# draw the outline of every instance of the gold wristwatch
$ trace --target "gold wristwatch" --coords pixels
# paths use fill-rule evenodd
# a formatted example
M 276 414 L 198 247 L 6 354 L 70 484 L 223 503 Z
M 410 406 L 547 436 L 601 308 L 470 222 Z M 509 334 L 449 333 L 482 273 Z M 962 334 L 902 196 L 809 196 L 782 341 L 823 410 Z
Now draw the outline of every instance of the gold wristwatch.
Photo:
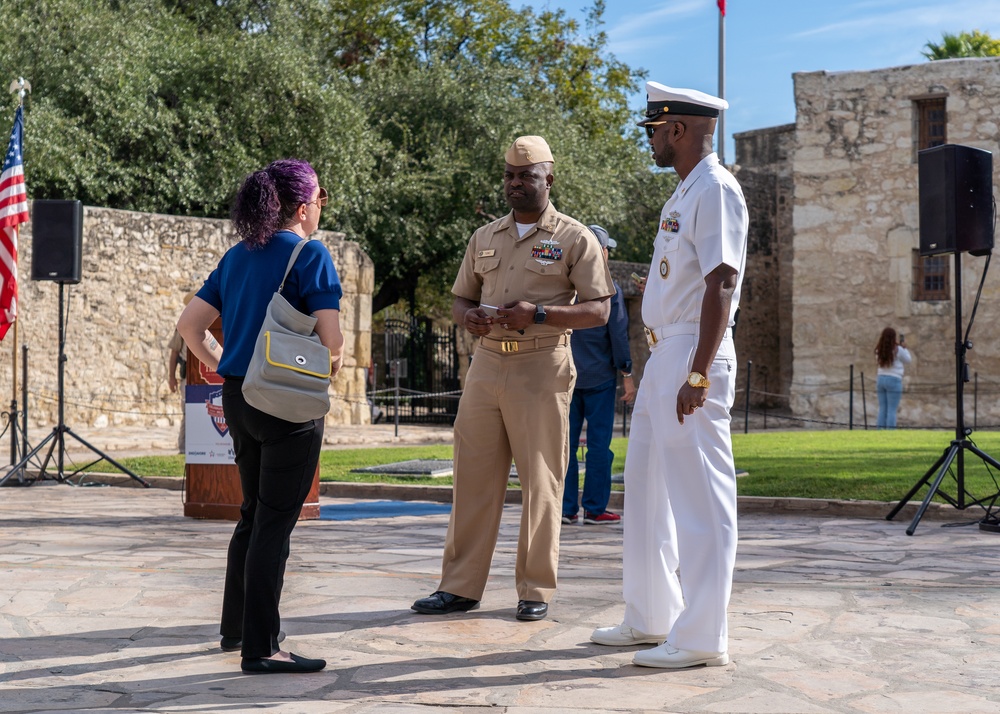
M 707 388 L 710 386 L 710 382 L 705 376 L 698 372 L 692 370 L 687 377 L 687 382 L 691 387 L 698 388 Z

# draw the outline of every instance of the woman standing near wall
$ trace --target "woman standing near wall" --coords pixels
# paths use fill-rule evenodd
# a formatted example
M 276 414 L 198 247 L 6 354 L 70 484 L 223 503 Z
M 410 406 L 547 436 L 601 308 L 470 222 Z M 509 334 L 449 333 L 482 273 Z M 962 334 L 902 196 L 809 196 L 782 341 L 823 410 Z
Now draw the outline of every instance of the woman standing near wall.
M 292 531 L 311 486 L 322 446 L 324 419 L 294 424 L 251 407 L 243 398 L 242 387 L 269 301 L 281 282 L 293 248 L 317 229 L 327 195 L 307 161 L 280 160 L 246 177 L 237 195 L 231 217 L 241 242 L 229 249 L 179 319 L 178 328 L 190 351 L 224 378 L 223 407 L 232 438 L 242 489 L 241 517 L 229 545 L 221 624 L 222 650 L 241 651 L 243 673 L 315 672 L 325 668 L 325 660 L 305 658 L 279 649 L 280 631 L 279 602 Z M 312 241 L 305 244 L 284 284 L 282 296 L 298 310 L 318 318 L 314 330 L 332 354 L 334 375 L 342 364 L 344 340 L 339 321 L 342 287 L 330 255 L 323 243 Z M 224 352 L 206 331 L 220 314 L 225 342 Z
M 877 376 L 877 389 L 879 408 L 877 422 L 877 429 L 895 429 L 897 422 L 897 413 L 902 393 L 902 380 L 904 372 L 904 365 L 911 363 L 912 355 L 906 347 L 904 336 L 898 335 L 895 329 L 887 326 L 882 332 L 875 349 L 878 367 Z

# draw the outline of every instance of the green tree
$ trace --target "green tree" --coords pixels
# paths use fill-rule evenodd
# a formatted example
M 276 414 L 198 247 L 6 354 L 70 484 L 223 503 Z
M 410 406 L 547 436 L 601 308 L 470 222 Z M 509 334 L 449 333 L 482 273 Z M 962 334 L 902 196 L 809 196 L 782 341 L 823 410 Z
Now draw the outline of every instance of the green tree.
M 940 43 L 927 42 L 922 55 L 930 60 L 936 60 L 969 57 L 985 57 L 1000 56 L 1000 40 L 993 38 L 988 34 L 974 29 L 971 33 L 963 31 L 956 34 L 942 33 L 942 39 Z
M 411 301 L 419 285 L 424 284 L 428 292 L 447 296 L 471 232 L 494 216 L 502 216 L 509 210 L 502 196 L 503 152 L 519 134 L 539 134 L 546 138 L 556 158 L 552 200 L 559 209 L 587 223 L 597 222 L 621 233 L 636 228 L 627 221 L 642 205 L 635 196 L 646 195 L 657 212 L 668 191 L 650 191 L 657 178 L 648 170 L 646 155 L 632 139 L 610 132 L 599 141 L 590 139 L 586 130 L 568 121 L 552 95 L 523 96 L 509 91 L 517 72 L 497 66 L 483 68 L 440 64 L 424 69 L 401 68 L 385 69 L 370 80 L 364 97 L 367 115 L 377 119 L 378 136 L 392 149 L 378 158 L 376 190 L 361 197 L 362 206 L 345 228 L 362 242 L 380 272 L 380 284 L 372 305 L 375 311 L 404 299 Z M 639 233 L 646 243 L 657 222 L 654 214 Z
M 598 222 L 612 230 L 620 246 L 616 258 L 647 259 L 656 218 L 673 177 L 650 172 L 647 143 L 633 125 L 635 114 L 628 104 L 642 76 L 610 55 L 601 25 L 604 1 L 596 0 L 583 26 L 560 11 L 515 10 L 507 0 L 21 0 L 3 0 L 6 31 L 0 34 L 0 76 L 29 78 L 35 90 L 27 103 L 26 174 L 34 198 L 78 198 L 91 205 L 188 215 L 226 217 L 231 196 L 246 173 L 284 155 L 310 159 L 332 196 L 322 226 L 345 231 L 364 246 L 376 263 L 375 311 L 417 294 L 440 295 L 444 301 L 471 231 L 507 209 L 500 194 L 503 151 L 518 134 L 545 135 L 557 157 L 556 206 L 585 222 Z
M 0 76 L 27 76 L 34 86 L 26 111 L 25 162 L 26 179 L 33 198 L 75 197 L 88 204 L 135 210 L 220 217 L 227 215 L 229 199 L 246 173 L 284 155 L 309 158 L 330 188 L 334 213 L 349 205 L 349 197 L 370 179 L 372 156 L 364 119 L 344 78 L 326 76 L 321 62 L 296 40 L 304 25 L 289 12 L 274 12 L 271 31 L 246 31 L 256 21 L 250 13 L 238 13 L 236 3 L 139 1 L 78 3 L 74 0 L 5 0 L 5 17 L 16 18 L 0 36 Z
M 515 11 L 503 0 L 385 0 L 362 3 L 343 0 L 339 19 L 328 27 L 330 46 L 344 49 L 326 56 L 357 81 L 373 130 L 389 149 L 377 158 L 377 190 L 363 197 L 363 207 L 344 226 L 360 240 L 375 262 L 379 284 L 372 306 L 375 311 L 406 298 L 412 305 L 416 291 L 442 295 L 445 301 L 470 233 L 491 216 L 508 212 L 500 193 L 503 151 L 517 135 L 538 133 L 548 140 L 556 157 L 556 183 L 552 199 L 559 209 L 586 222 L 599 222 L 618 231 L 624 254 L 631 243 L 646 260 L 655 217 L 638 232 L 638 216 L 649 217 L 651 202 L 657 212 L 667 193 L 636 190 L 661 181 L 651 176 L 646 143 L 640 139 L 628 101 L 642 76 L 606 53 L 607 37 L 599 30 L 604 4 L 599 0 L 590 11 L 585 32 L 561 11 L 536 14 L 529 9 Z

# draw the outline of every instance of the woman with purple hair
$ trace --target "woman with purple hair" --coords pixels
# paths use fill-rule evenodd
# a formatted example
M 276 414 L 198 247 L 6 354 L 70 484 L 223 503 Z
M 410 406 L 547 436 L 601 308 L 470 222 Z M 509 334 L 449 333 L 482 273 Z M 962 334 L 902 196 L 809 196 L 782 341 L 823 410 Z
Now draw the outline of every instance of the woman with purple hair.
M 270 299 L 280 284 L 293 248 L 317 229 L 327 196 L 309 162 L 285 158 L 247 176 L 237 194 L 231 218 L 241 242 L 229 249 L 179 318 L 177 328 L 193 354 L 223 377 L 223 408 L 232 439 L 242 487 L 241 517 L 229 546 L 221 624 L 221 647 L 225 652 L 241 650 L 243 673 L 315 672 L 325 668 L 325 660 L 304 658 L 278 648 L 283 636 L 278 608 L 291 534 L 312 483 L 322 446 L 324 419 L 295 424 L 270 415 L 247 404 L 242 393 L 242 385 Z M 305 244 L 286 280 L 282 294 L 296 309 L 318 318 L 314 330 L 331 353 L 333 375 L 342 365 L 344 340 L 338 320 L 342 286 L 327 248 L 317 240 Z M 207 328 L 221 315 L 225 350 L 213 339 Z

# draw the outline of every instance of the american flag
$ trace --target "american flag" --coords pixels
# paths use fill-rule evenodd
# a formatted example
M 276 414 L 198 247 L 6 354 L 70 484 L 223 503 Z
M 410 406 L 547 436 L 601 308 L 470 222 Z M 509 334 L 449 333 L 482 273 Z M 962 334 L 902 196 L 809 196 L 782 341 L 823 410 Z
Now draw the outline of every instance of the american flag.
M 17 247 L 18 225 L 29 220 L 28 206 L 23 171 L 23 112 L 20 105 L 16 111 L 14 122 L 0 177 L 0 341 L 17 318 Z

